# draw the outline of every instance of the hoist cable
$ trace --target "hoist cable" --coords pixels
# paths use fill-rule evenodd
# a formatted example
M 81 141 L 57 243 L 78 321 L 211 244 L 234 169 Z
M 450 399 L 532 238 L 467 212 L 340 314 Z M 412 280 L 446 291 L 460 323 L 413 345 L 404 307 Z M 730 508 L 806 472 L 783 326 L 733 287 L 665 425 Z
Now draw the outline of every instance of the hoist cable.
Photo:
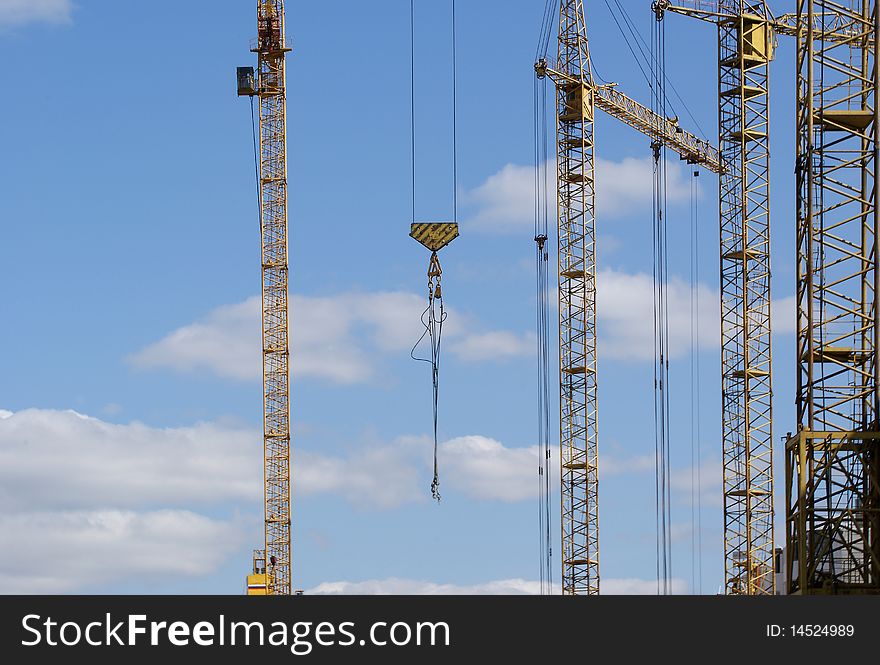
M 542 594 L 548 595 L 553 593 L 550 491 L 551 466 L 550 433 L 550 360 L 549 267 L 548 233 L 549 185 L 547 177 L 549 157 L 547 122 L 547 90 L 546 79 L 534 78 L 534 154 L 535 216 L 534 237 L 536 253 L 536 328 L 538 371 L 537 376 L 538 446 L 538 520 L 540 589 Z
M 416 125 L 415 102 L 415 0 L 411 0 L 410 4 L 411 68 L 411 159 L 412 193 L 412 222 L 415 223 L 416 219 Z
M 457 96 L 458 87 L 457 82 L 457 41 L 456 18 L 456 0 L 452 0 L 452 64 L 453 92 L 452 96 L 453 108 L 452 116 L 453 122 L 453 221 L 458 222 L 458 145 Z
M 428 272 L 428 305 L 420 317 L 425 330 L 411 350 L 411 359 L 431 364 L 432 376 L 433 478 L 431 485 L 432 497 L 439 502 L 438 433 L 440 356 L 443 324 L 447 317 L 442 298 L 441 281 L 442 271 L 440 267 L 437 251 L 432 251 Z M 452 118 L 453 130 L 453 220 L 457 223 L 458 209 L 457 86 L 457 51 L 456 2 L 452 0 L 452 61 L 453 105 Z M 411 95 L 412 223 L 416 224 L 416 193 L 417 189 L 416 162 L 415 37 L 415 0 L 410 0 Z M 417 357 L 415 353 L 417 347 L 424 341 L 426 337 L 430 337 L 430 359 Z
M 670 451 L 669 319 L 668 296 L 668 269 L 667 204 L 668 178 L 665 148 L 662 143 L 656 142 L 652 144 L 653 153 L 654 231 L 654 293 L 655 369 L 655 504 L 656 508 L 658 593 L 669 594 L 671 590 L 672 553 L 671 547 Z M 666 97 L 664 92 L 665 70 L 665 26 L 658 21 L 655 28 L 655 38 L 652 44 L 652 55 L 654 82 L 652 93 L 652 110 L 666 117 Z
M 702 512 L 701 497 L 701 423 L 700 338 L 700 306 L 699 287 L 700 283 L 699 262 L 699 211 L 698 207 L 699 191 L 698 183 L 699 171 L 694 169 L 691 184 L 691 255 L 690 259 L 691 277 L 691 458 L 692 564 L 692 592 L 702 593 L 702 540 L 701 517 Z
M 421 315 L 420 319 L 425 329 L 416 343 L 412 348 L 410 355 L 413 360 L 429 363 L 432 369 L 433 455 L 433 477 L 431 487 L 432 497 L 439 501 L 441 497 L 439 493 L 438 442 L 439 384 L 440 355 L 443 324 L 447 317 L 442 299 L 439 262 L 436 251 L 432 254 L 428 274 L 428 306 Z M 427 336 L 430 340 L 431 359 L 422 358 L 415 355 L 416 349 Z
M 625 42 L 649 86 L 653 89 L 653 84 L 643 68 L 630 42 L 627 32 L 633 37 L 636 47 L 641 55 L 645 65 L 649 67 L 653 67 L 653 53 L 650 58 L 646 53 L 647 45 L 641 34 L 636 28 L 630 15 L 618 0 L 613 1 L 627 30 L 625 31 L 618 20 L 614 8 L 609 4 L 608 0 L 604 0 Z M 695 125 L 702 135 L 706 135 L 690 108 L 672 82 L 666 77 L 664 71 L 664 83 L 668 84 L 675 96 L 684 108 L 685 112 Z M 666 103 L 677 116 L 676 110 L 671 103 L 664 89 L 663 93 Z
M 535 57 L 536 61 L 543 58 L 547 58 L 551 36 L 551 32 L 553 25 L 553 18 L 559 0 L 546 0 L 542 21 L 538 44 Z

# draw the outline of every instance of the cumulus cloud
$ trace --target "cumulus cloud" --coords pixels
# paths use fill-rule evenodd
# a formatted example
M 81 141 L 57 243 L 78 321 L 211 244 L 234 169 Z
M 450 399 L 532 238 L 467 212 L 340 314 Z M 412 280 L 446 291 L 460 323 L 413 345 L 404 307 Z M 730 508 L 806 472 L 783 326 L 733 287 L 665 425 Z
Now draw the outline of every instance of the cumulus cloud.
M 771 312 L 773 329 L 773 333 L 783 335 L 795 333 L 797 330 L 797 316 L 796 312 L 797 298 L 793 296 L 772 299 Z
M 424 330 L 420 320 L 426 304 L 424 296 L 403 292 L 358 293 L 323 297 L 291 296 L 291 370 L 297 378 L 314 378 L 345 385 L 362 383 L 374 378 L 382 355 L 407 354 Z M 131 355 L 127 361 L 134 367 L 145 369 L 167 368 L 187 372 L 208 371 L 225 378 L 240 380 L 259 380 L 262 371 L 260 357 L 260 297 L 253 297 L 241 303 L 218 307 L 201 320 L 174 330 L 162 339 Z M 466 362 L 496 361 L 525 356 L 534 353 L 533 337 L 502 331 L 481 332 L 455 311 L 450 311 L 443 332 L 453 355 Z
M 722 465 L 719 459 L 703 461 L 699 467 L 686 467 L 672 472 L 670 479 L 670 485 L 673 491 L 677 492 L 682 499 L 690 500 L 692 489 L 698 489 L 701 501 L 705 506 L 719 507 L 723 505 L 722 475 Z
M 507 331 L 491 331 L 486 333 L 475 333 L 453 341 L 450 347 L 451 352 L 462 360 L 471 361 L 503 360 L 511 358 L 533 356 L 535 352 L 536 339 L 532 333 L 520 335 Z
M 207 423 L 175 428 L 153 428 L 141 423 L 113 424 L 72 411 L 25 410 L 0 419 L 0 509 L 7 512 L 105 509 L 136 509 L 146 506 L 214 505 L 258 501 L 261 495 L 260 432 L 255 429 Z M 425 436 L 401 436 L 394 440 L 357 447 L 330 456 L 294 447 L 295 471 L 292 488 L 297 497 L 331 494 L 343 497 L 357 507 L 386 509 L 425 499 L 431 466 L 431 440 Z M 492 438 L 471 434 L 440 443 L 441 481 L 452 490 L 474 499 L 510 502 L 534 499 L 538 446 L 509 447 Z M 621 473 L 638 468 L 627 462 L 609 463 L 608 473 Z
M 18 26 L 33 23 L 67 24 L 71 22 L 73 5 L 71 0 L 0 0 L 0 26 Z
M 654 359 L 653 339 L 654 283 L 652 275 L 644 273 L 629 273 L 606 268 L 598 273 L 597 296 L 600 337 L 600 356 L 622 360 L 641 361 Z M 701 283 L 694 286 L 679 277 L 671 277 L 666 290 L 669 319 L 669 353 L 671 359 L 679 358 L 691 352 L 691 298 L 695 299 L 698 310 L 696 325 L 697 340 L 702 351 L 720 348 L 720 292 Z M 774 334 L 786 335 L 796 331 L 795 297 L 782 297 L 772 300 L 771 311 Z
M 541 590 L 540 582 L 518 578 L 493 581 L 478 584 L 464 585 L 395 578 L 388 578 L 381 580 L 370 580 L 358 582 L 346 581 L 325 582 L 307 591 L 307 595 L 539 595 Z M 601 580 L 601 591 L 603 595 L 655 595 L 657 591 L 657 581 L 633 578 L 619 579 Z M 683 594 L 688 592 L 688 584 L 683 580 L 676 578 L 672 580 L 672 593 Z
M 65 593 L 136 577 L 138 582 L 168 576 L 197 576 L 212 572 L 242 543 L 242 529 L 234 521 L 213 519 L 187 511 L 173 510 L 139 512 L 112 510 L 90 511 L 30 512 L 8 514 L 0 512 L 0 530 L 15 540 L 14 544 L 0 550 L 0 593 Z
M 602 580 L 600 588 L 603 595 L 657 595 L 657 581 L 634 578 L 622 578 L 616 579 Z M 680 595 L 689 593 L 689 585 L 685 580 L 678 578 L 671 578 L 670 591 L 674 595 Z
M 654 331 L 652 321 L 654 306 L 654 281 L 651 275 L 643 273 L 631 274 L 606 268 L 598 274 L 597 294 L 600 329 L 600 354 L 617 359 L 630 360 L 649 360 L 654 358 Z M 719 293 L 702 284 L 693 289 L 691 285 L 678 278 L 671 278 L 666 293 L 669 316 L 669 352 L 672 359 L 688 354 L 691 349 L 691 298 L 692 292 L 699 306 L 699 317 L 696 328 L 701 348 L 716 348 L 720 345 Z
M 540 583 L 536 581 L 529 581 L 522 579 L 513 579 L 494 581 L 481 584 L 468 585 L 445 584 L 426 581 L 395 578 L 381 580 L 370 580 L 358 582 L 343 581 L 325 582 L 307 591 L 307 595 L 535 595 L 540 593 Z
M 203 423 L 188 427 L 157 429 L 138 423 L 116 425 L 70 411 L 26 410 L 0 420 L 0 505 L 6 510 L 42 509 L 49 510 L 114 507 L 128 508 L 153 504 L 176 505 L 193 503 L 204 504 L 240 499 L 251 500 L 258 498 L 260 470 L 259 453 L 262 440 L 258 432 Z
M 474 498 L 507 501 L 516 501 L 533 498 L 536 494 L 535 482 L 538 465 L 538 446 L 519 448 L 508 448 L 496 440 L 482 436 L 466 436 L 450 440 L 440 446 L 439 456 L 443 465 L 443 479 L 448 478 L 451 486 Z
M 290 300 L 291 320 L 292 372 L 298 377 L 316 377 L 343 384 L 361 383 L 370 377 L 374 370 L 366 344 L 384 351 L 399 351 L 410 348 L 421 332 L 419 317 L 424 308 L 424 300 L 412 293 L 347 294 L 333 297 L 311 297 L 292 295 Z M 242 303 L 218 307 L 202 320 L 177 329 L 161 340 L 132 355 L 128 360 L 136 367 L 147 368 L 163 367 L 186 371 L 209 370 L 220 376 L 234 379 L 255 380 L 261 376 L 260 349 L 260 330 L 261 302 L 259 297 L 252 297 Z M 453 319 L 450 324 L 453 333 L 456 324 Z
M 600 453 L 599 460 L 600 475 L 604 476 L 621 475 L 636 473 L 642 473 L 648 471 L 653 471 L 655 467 L 655 459 L 653 455 L 640 455 L 629 458 L 619 458 L 613 455 Z
M 466 195 L 464 200 L 475 209 L 467 223 L 473 228 L 490 233 L 515 233 L 530 230 L 534 223 L 535 189 L 534 166 L 508 164 Z M 607 160 L 600 157 L 596 161 L 596 196 L 597 216 L 617 218 L 651 207 L 653 167 L 651 158 L 626 158 L 620 161 Z M 668 201 L 673 204 L 685 201 L 690 197 L 690 185 L 679 162 L 668 160 Z M 556 189 L 556 171 L 555 162 L 547 166 L 547 189 L 553 200 Z
M 208 423 L 176 428 L 154 428 L 141 423 L 113 424 L 74 411 L 30 410 L 0 413 L 0 530 L 15 535 L 14 546 L 0 548 L 0 592 L 66 592 L 133 577 L 186 575 L 213 572 L 242 541 L 243 525 L 234 516 L 242 505 L 257 505 L 261 496 L 260 433 L 253 429 Z M 408 436 L 330 456 L 295 449 L 294 495 L 298 496 L 339 495 L 360 509 L 384 509 L 427 500 L 432 458 L 429 438 Z M 515 501 L 534 498 L 537 447 L 509 448 L 488 437 L 466 436 L 441 443 L 440 455 L 450 490 L 478 500 Z

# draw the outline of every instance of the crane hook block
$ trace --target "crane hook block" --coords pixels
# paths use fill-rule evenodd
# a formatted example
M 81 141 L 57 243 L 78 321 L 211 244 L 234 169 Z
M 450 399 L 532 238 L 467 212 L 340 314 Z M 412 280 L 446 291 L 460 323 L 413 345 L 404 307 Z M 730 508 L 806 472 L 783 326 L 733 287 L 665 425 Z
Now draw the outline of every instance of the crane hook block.
M 457 223 L 451 222 L 440 222 L 430 223 L 412 223 L 410 236 L 431 251 L 436 252 L 443 248 L 459 236 L 459 228 Z

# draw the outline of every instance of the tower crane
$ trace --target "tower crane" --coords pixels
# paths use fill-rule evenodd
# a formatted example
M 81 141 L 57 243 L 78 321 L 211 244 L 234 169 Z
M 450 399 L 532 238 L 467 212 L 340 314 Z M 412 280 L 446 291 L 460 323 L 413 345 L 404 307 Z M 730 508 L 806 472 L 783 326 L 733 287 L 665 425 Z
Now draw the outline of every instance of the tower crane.
M 878 215 L 875 185 L 878 175 L 877 110 L 878 76 L 875 47 L 880 28 L 876 1 L 856 0 L 845 5 L 831 0 L 799 0 L 796 13 L 773 18 L 763 2 L 721 1 L 655 2 L 659 17 L 666 10 L 716 22 L 723 55 L 738 41 L 743 45 L 741 81 L 765 81 L 763 58 L 758 58 L 761 40 L 767 44 L 766 61 L 772 59 L 772 33 L 797 37 L 797 231 L 798 265 L 797 294 L 798 429 L 786 442 L 786 569 L 788 593 L 877 593 L 880 589 L 880 483 L 878 473 L 880 415 L 877 305 L 875 299 L 878 288 Z M 749 516 L 749 500 L 732 498 L 725 478 L 725 506 L 746 505 L 746 521 L 725 519 L 728 592 L 773 593 L 769 578 L 772 529 L 763 528 L 765 511 Z M 751 418 L 741 421 L 748 446 L 733 446 L 725 438 L 725 461 L 742 455 L 770 461 L 770 448 L 752 447 Z M 765 99 L 764 91 L 741 94 L 742 126 L 748 128 L 752 98 Z M 739 541 L 748 548 L 739 561 L 749 564 L 731 576 L 731 553 L 737 555 Z M 725 59 L 720 64 L 722 87 L 721 106 L 724 119 Z M 745 456 L 734 465 L 751 473 L 754 467 Z M 736 527 L 752 524 L 744 539 Z M 758 506 L 768 500 L 760 493 L 754 497 Z M 751 491 L 755 477 L 747 478 L 745 489 Z
M 599 565 L 596 300 L 595 157 L 594 117 L 597 108 L 642 132 L 654 142 L 675 150 L 681 158 L 717 173 L 722 170 L 722 157 L 712 145 L 681 129 L 679 125 L 626 96 L 613 84 L 597 85 L 594 80 L 582 0 L 561 0 L 558 27 L 558 55 L 554 66 L 543 57 L 534 65 L 539 78 L 549 77 L 556 86 L 557 210 L 558 233 L 560 440 L 562 544 L 562 592 L 569 595 L 594 595 L 600 592 Z
M 259 0 L 257 5 L 258 37 L 251 50 L 258 56 L 258 68 L 238 68 L 238 95 L 259 98 L 259 151 L 258 174 L 261 244 L 263 397 L 264 417 L 263 446 L 264 476 L 264 550 L 255 550 L 252 575 L 248 576 L 248 595 L 291 595 L 290 416 L 289 381 L 288 238 L 286 123 L 286 54 L 292 50 L 285 43 L 285 0 Z
M 880 174 L 877 133 L 880 80 L 874 45 L 880 32 L 880 14 L 875 0 L 854 0 L 847 4 L 826 0 L 799 0 L 794 32 L 797 38 L 797 193 L 798 333 L 797 432 L 789 435 L 786 446 L 786 529 L 788 593 L 802 594 L 880 594 L 880 338 L 876 297 L 880 288 L 880 216 L 876 188 Z
M 718 62 L 719 149 L 723 166 L 719 191 L 721 284 L 722 436 L 724 524 L 725 588 L 727 594 L 765 595 L 775 593 L 774 543 L 770 257 L 769 106 L 769 65 L 775 53 L 774 21 L 765 1 L 730 0 L 678 2 L 658 0 L 652 5 L 659 21 L 669 11 L 711 22 L 717 26 Z

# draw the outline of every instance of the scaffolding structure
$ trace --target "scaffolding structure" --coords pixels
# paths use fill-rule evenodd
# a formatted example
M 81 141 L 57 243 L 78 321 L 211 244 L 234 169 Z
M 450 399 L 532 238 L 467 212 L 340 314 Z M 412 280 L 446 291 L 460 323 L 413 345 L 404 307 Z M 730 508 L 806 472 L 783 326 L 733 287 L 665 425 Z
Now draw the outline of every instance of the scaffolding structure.
M 786 517 L 788 593 L 800 594 L 880 593 L 880 435 L 878 393 L 880 374 L 877 309 L 880 212 L 875 201 L 878 172 L 877 114 L 878 72 L 873 43 L 880 31 L 876 1 L 854 0 L 846 4 L 829 0 L 800 0 L 797 17 L 797 137 L 798 381 L 797 389 L 798 429 L 786 445 Z

